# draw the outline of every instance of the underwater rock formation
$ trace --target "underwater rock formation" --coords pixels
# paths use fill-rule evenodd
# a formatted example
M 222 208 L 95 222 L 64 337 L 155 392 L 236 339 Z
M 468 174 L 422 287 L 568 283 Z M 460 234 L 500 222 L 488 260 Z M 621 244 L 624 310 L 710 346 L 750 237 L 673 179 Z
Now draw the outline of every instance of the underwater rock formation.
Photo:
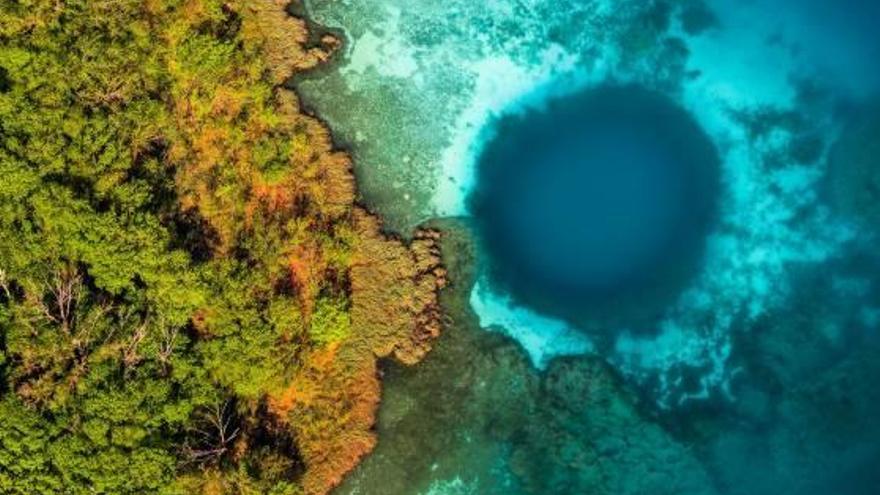
M 535 415 L 513 434 L 511 470 L 522 481 L 524 493 L 589 493 L 613 495 L 711 495 L 716 493 L 710 475 L 686 445 L 679 443 L 660 426 L 639 412 L 636 400 L 604 362 L 588 358 L 561 358 L 554 361 L 541 378 L 540 391 L 534 399 L 536 403 Z

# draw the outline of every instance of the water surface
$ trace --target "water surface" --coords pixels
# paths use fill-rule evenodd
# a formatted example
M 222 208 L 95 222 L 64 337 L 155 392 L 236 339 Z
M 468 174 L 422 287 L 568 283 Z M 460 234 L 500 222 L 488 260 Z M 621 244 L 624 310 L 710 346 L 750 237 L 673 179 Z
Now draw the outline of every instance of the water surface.
M 665 0 L 492 0 L 488 1 L 310 0 L 307 6 L 318 22 L 343 30 L 349 41 L 337 68 L 300 84 L 302 95 L 352 148 L 364 199 L 388 219 L 390 228 L 405 234 L 418 224 L 440 218 L 447 229 L 446 258 L 454 278 L 444 301 L 452 322 L 432 355 L 416 368 L 387 367 L 377 449 L 338 491 L 353 494 L 590 494 L 865 495 L 880 493 L 880 393 L 874 385 L 880 377 L 880 187 L 880 111 L 878 3 L 862 0 Z M 667 118 L 652 117 L 652 108 L 663 108 Z
M 705 242 L 716 216 L 719 188 L 720 159 L 712 142 L 690 115 L 666 97 L 634 85 L 604 85 L 552 100 L 539 109 L 504 116 L 493 126 L 494 133 L 479 154 L 476 187 L 471 193 L 470 210 L 479 231 L 492 285 L 533 310 L 577 321 L 591 321 L 611 313 L 628 322 L 635 316 L 658 311 L 671 302 L 700 266 Z M 623 323 L 604 321 L 603 327 Z

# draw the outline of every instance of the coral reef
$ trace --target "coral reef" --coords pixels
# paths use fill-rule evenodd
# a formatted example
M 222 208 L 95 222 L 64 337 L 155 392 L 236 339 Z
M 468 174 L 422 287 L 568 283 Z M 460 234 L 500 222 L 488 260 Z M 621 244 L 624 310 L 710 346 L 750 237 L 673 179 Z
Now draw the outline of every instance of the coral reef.
M 442 295 L 443 306 L 451 318 L 432 352 L 414 369 L 389 364 L 385 376 L 389 387 L 380 409 L 379 433 L 381 440 L 376 450 L 340 487 L 339 494 L 463 494 L 500 495 L 546 493 L 576 493 L 617 494 L 665 493 L 714 494 L 710 478 L 688 447 L 667 433 L 657 421 L 643 412 L 643 404 L 606 363 L 590 357 L 555 359 L 543 373 L 533 368 L 518 344 L 500 335 L 481 331 L 467 299 L 474 280 L 474 241 L 468 228 L 457 222 L 443 222 L 443 263 L 451 272 L 449 289 Z
M 540 394 L 536 396 L 536 415 L 522 425 L 522 431 L 513 432 L 512 472 L 523 480 L 524 493 L 589 493 L 635 495 L 648 493 L 667 494 L 709 495 L 715 493 L 709 474 L 689 449 L 669 435 L 662 427 L 640 413 L 634 396 L 625 390 L 606 364 L 594 359 L 569 357 L 555 360 L 541 378 Z

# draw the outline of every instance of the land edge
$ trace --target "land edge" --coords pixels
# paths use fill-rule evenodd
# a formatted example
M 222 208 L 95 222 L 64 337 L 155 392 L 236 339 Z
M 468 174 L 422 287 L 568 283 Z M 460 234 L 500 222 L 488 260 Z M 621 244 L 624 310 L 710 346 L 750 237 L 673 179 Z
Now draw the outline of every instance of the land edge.
M 443 313 L 439 300 L 440 291 L 447 285 L 447 272 L 441 261 L 439 243 L 443 233 L 435 227 L 419 227 L 409 236 L 387 230 L 381 217 L 358 196 L 351 150 L 336 139 L 328 122 L 313 110 L 305 108 L 294 83 L 297 77 L 319 67 L 327 71 L 344 42 L 342 34 L 322 27 L 310 20 L 302 0 L 273 0 L 269 19 L 275 21 L 274 29 L 285 30 L 297 25 L 287 36 L 301 48 L 306 56 L 292 64 L 270 67 L 277 90 L 282 95 L 295 100 L 294 107 L 297 113 L 318 123 L 329 140 L 326 153 L 345 156 L 338 164 L 345 167 L 353 186 L 352 215 L 357 230 L 372 237 L 357 253 L 352 271 L 353 287 L 352 316 L 355 332 L 367 330 L 346 348 L 334 349 L 342 363 L 342 385 L 355 386 L 352 410 L 359 419 L 353 426 L 363 431 L 347 431 L 342 439 L 315 438 L 318 451 L 302 445 L 306 471 L 302 479 L 305 492 L 310 495 L 328 494 L 373 450 L 377 441 L 376 424 L 382 384 L 378 361 L 388 358 L 405 365 L 415 365 L 430 351 L 432 343 L 441 333 Z M 400 301 L 397 293 L 389 294 L 396 284 L 380 285 L 382 281 L 408 285 L 402 292 L 413 291 L 417 293 L 414 301 Z M 285 54 L 272 52 L 285 47 L 287 43 L 270 43 L 265 44 L 268 60 L 286 60 Z M 395 321 L 395 309 L 404 321 Z M 385 306 L 403 302 L 402 308 Z M 377 314 L 392 321 L 377 320 Z M 368 281 L 359 286 L 357 280 Z M 407 330 L 402 335 L 400 325 Z M 332 378 L 324 382 L 337 382 Z

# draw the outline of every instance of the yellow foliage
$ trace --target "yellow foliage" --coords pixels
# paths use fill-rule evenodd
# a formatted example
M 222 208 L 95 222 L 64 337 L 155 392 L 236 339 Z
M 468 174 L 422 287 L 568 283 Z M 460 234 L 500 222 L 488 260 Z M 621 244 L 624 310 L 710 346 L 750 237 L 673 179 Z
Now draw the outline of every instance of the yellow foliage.
M 375 360 L 391 355 L 408 364 L 423 358 L 440 329 L 437 293 L 444 280 L 434 232 L 421 232 L 410 246 L 382 234 L 379 219 L 354 205 L 356 194 L 350 156 L 333 148 L 330 132 L 320 121 L 303 113 L 295 94 L 279 86 L 297 71 L 306 70 L 328 59 L 338 47 L 338 40 L 325 36 L 322 46 L 306 48 L 308 34 L 305 23 L 286 14 L 287 0 L 228 1 L 186 0 L 181 19 L 166 28 L 163 38 L 169 43 L 167 69 L 173 76 L 172 124 L 181 137 L 173 141 L 166 157 L 176 165 L 176 186 L 182 209 L 195 209 L 217 234 L 214 257 L 228 257 L 239 239 L 261 229 L 285 243 L 279 263 L 303 321 L 318 324 L 316 302 L 327 294 L 344 300 L 345 317 L 321 320 L 327 335 L 313 339 L 299 354 L 286 383 L 265 384 L 266 405 L 279 422 L 292 430 L 306 467 L 301 483 L 307 495 L 326 495 L 376 444 L 373 427 L 381 390 Z M 181 34 L 181 26 L 215 21 L 230 11 L 241 17 L 239 37 L 243 48 L 236 51 L 222 47 L 203 48 Z M 196 332 L 207 339 L 217 334 L 209 307 L 192 318 Z M 204 474 L 201 493 L 224 493 L 223 477 Z M 286 345 L 297 337 L 287 333 L 278 345 Z M 155 12 L 158 2 L 146 1 L 144 9 Z

